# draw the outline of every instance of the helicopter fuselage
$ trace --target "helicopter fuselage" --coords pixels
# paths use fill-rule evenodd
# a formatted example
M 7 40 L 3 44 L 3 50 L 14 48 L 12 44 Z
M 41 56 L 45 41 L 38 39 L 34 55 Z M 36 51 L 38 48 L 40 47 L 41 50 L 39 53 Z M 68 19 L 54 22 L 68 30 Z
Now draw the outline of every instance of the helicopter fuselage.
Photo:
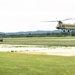
M 61 22 L 60 24 L 58 21 L 58 24 L 56 28 L 58 29 L 67 30 L 75 30 L 75 24 L 66 24 Z

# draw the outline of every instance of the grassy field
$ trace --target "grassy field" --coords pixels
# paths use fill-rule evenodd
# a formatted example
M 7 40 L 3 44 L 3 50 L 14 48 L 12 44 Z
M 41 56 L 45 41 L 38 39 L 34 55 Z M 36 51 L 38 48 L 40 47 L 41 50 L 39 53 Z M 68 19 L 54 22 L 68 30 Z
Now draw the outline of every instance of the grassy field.
M 22 54 L 24 53 L 0 53 L 0 75 L 75 75 L 75 57 L 69 57 L 55 56 L 40 55 Z
M 30 38 L 4 38 L 4 41 L 2 42 L 0 42 L 0 44 L 8 44 L 21 45 L 41 45 L 46 47 L 46 46 L 50 47 L 51 46 L 75 46 L 75 37 L 32 37 Z
M 10 52 L 10 53 L 8 52 L 4 53 L 0 52 L 0 75 L 75 75 L 75 58 L 74 56 L 70 57 L 56 56 L 40 55 L 36 55 L 21 53 L 16 53 Z M 0 44 L 4 44 L 19 45 L 29 45 L 45 47 L 58 46 L 75 46 L 75 37 L 33 37 L 31 38 L 4 38 L 4 41 L 2 42 L 0 42 Z

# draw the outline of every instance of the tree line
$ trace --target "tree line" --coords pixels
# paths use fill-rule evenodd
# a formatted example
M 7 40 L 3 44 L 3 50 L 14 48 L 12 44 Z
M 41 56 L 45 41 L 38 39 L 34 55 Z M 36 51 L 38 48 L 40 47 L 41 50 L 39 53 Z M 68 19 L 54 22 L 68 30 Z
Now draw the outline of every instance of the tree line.
M 10 35 L 4 34 L 0 34 L 0 37 L 3 38 L 7 38 L 12 37 L 10 38 L 21 37 L 62 37 L 71 36 L 75 36 L 75 32 L 62 32 L 58 33 L 47 33 L 35 34 L 30 34 L 32 33 L 26 34 L 8 34 Z

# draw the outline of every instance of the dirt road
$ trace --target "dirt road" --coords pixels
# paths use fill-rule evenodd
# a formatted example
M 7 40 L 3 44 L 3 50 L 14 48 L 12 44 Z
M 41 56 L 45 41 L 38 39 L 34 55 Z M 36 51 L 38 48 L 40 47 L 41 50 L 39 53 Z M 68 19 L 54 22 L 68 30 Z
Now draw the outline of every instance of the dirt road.
M 29 47 L 31 46 L 25 47 L 20 46 L 22 47 L 18 46 L 12 45 L 6 45 L 2 44 L 4 45 L 0 45 L 0 52 L 17 52 L 31 54 L 39 54 L 48 55 L 52 55 L 65 56 L 75 56 L 75 47 L 51 47 L 45 48 L 41 47 L 43 48 L 39 47 Z

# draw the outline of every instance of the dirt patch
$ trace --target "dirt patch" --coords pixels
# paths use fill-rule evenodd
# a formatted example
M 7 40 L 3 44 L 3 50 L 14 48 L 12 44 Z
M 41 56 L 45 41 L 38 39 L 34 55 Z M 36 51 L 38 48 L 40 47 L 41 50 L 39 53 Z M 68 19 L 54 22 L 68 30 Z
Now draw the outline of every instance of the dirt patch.
M 17 46 L 13 45 L 7 45 L 3 44 L 1 45 L 0 46 L 0 52 L 17 52 L 22 53 L 33 54 L 37 54 L 48 55 L 52 55 L 65 56 L 75 56 L 75 47 L 51 47 L 45 48 L 41 47 L 43 48 L 39 47 L 25 46 L 20 45 L 22 46 L 16 45 Z

